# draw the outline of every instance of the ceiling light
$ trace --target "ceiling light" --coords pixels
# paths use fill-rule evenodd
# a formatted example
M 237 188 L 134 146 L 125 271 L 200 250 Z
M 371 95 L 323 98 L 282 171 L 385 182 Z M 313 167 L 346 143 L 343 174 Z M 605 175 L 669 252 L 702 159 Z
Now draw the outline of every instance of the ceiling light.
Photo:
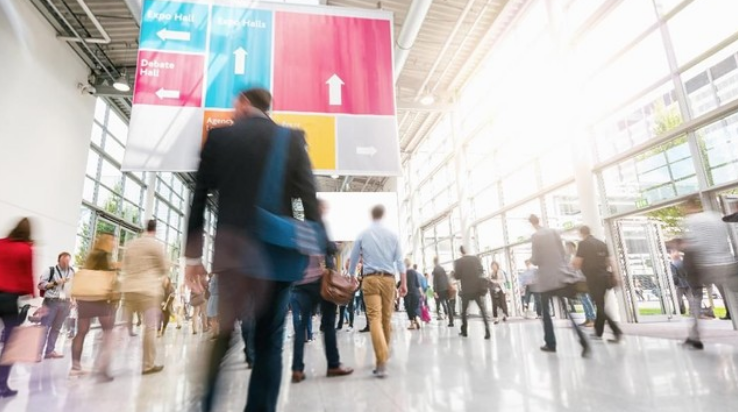
M 330 176 L 332 177 L 330 178 L 334 179 L 338 179 L 340 176 L 336 174 Z
M 113 83 L 113 87 L 117 90 L 122 92 L 126 92 L 130 91 L 130 86 L 126 77 L 125 74 L 121 74 L 121 76 Z
M 435 97 L 431 93 L 427 93 L 420 99 L 420 103 L 423 105 L 428 106 L 432 105 L 435 101 Z

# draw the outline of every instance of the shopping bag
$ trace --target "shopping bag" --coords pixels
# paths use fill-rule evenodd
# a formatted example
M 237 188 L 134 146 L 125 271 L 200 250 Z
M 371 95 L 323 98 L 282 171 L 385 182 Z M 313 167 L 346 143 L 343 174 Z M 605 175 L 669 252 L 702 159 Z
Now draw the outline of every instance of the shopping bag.
M 427 305 L 423 304 L 421 306 L 421 318 L 423 322 L 428 323 L 431 321 L 431 317 L 429 309 Z
M 21 326 L 14 329 L 5 345 L 0 361 L 0 365 L 8 365 L 16 363 L 37 363 L 40 359 L 41 347 L 47 328 L 42 326 Z

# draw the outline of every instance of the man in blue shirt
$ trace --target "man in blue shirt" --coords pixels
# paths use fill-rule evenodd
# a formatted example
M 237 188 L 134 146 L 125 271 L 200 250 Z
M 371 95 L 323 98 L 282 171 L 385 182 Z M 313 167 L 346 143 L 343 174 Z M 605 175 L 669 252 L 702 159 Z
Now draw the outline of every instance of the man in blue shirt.
M 393 313 L 396 289 L 395 282 L 396 272 L 400 273 L 400 283 L 399 294 L 401 298 L 407 294 L 406 269 L 402 259 L 401 249 L 397 235 L 385 227 L 381 222 L 384 216 L 385 210 L 383 206 L 379 205 L 373 208 L 371 213 L 373 221 L 372 225 L 357 238 L 351 254 L 349 272 L 353 276 L 360 257 L 363 263 L 363 278 L 362 287 L 376 361 L 375 376 L 382 378 L 387 375 L 386 364 L 389 357 L 389 347 L 391 331 L 391 318 Z

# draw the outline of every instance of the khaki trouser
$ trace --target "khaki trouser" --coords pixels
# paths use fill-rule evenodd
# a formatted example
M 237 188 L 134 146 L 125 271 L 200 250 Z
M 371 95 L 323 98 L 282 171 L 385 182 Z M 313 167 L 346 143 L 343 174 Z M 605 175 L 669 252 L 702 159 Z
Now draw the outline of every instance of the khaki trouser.
M 364 278 L 362 285 L 367 316 L 370 327 L 371 336 L 375 354 L 377 366 L 383 366 L 387 361 L 389 357 L 389 348 L 391 333 L 391 318 L 394 310 L 394 306 L 396 291 L 395 278 L 387 276 L 369 276 Z
M 147 371 L 155 366 L 156 356 L 156 337 L 158 321 L 161 314 L 161 298 L 144 294 L 136 293 L 129 293 L 125 295 L 126 309 L 131 313 L 138 312 L 142 314 L 144 326 L 143 339 L 143 349 L 142 370 Z

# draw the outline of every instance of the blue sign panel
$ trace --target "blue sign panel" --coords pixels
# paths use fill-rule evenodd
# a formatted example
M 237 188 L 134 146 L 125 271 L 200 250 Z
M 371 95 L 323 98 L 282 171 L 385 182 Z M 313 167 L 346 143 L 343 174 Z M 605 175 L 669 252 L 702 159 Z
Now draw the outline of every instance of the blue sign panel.
M 209 13 L 208 6 L 203 4 L 184 3 L 154 0 L 146 0 L 143 5 L 140 38 L 140 48 L 167 51 L 191 52 L 204 53 L 206 48 Z
M 231 108 L 236 94 L 242 90 L 253 87 L 271 89 L 273 12 L 272 11 L 214 6 L 212 10 L 207 87 L 205 107 L 212 108 Z

